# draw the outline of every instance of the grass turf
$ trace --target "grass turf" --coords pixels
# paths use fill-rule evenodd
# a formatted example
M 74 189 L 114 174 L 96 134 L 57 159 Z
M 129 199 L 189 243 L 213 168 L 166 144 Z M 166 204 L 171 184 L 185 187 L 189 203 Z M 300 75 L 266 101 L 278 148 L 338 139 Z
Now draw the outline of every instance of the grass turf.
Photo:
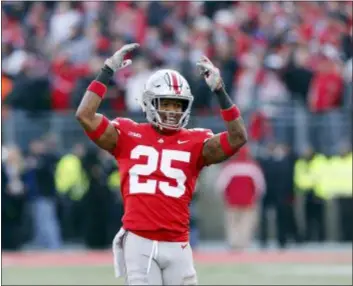
M 274 263 L 269 263 L 197 263 L 197 269 L 199 280 L 199 284 L 206 285 L 315 285 L 352 285 L 352 265 L 348 263 Z M 123 285 L 123 280 L 114 278 L 113 265 L 98 265 L 96 266 L 86 265 L 84 266 L 50 266 L 46 267 L 40 266 L 6 266 L 2 268 L 2 284 L 5 285 Z

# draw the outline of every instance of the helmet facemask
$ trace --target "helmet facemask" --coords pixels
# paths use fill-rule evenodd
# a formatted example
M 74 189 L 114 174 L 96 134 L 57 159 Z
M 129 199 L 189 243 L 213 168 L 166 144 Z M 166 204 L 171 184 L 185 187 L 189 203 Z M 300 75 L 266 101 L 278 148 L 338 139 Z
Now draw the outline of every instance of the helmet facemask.
M 146 113 L 147 120 L 154 125 L 162 129 L 173 130 L 178 130 L 185 127 L 188 123 L 190 117 L 190 113 L 193 100 L 193 96 L 180 96 L 180 98 L 176 98 L 175 96 L 170 96 L 156 95 L 145 93 L 144 98 L 143 105 L 144 103 L 144 109 Z M 182 112 L 171 111 L 167 111 L 161 110 L 161 100 L 165 99 L 180 100 L 182 103 Z

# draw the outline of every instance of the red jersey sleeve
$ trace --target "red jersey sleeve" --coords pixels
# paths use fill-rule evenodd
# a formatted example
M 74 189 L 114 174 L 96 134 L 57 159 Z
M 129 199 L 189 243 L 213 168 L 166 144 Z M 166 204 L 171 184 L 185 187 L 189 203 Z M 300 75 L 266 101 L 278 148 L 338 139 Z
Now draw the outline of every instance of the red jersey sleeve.
M 191 135 L 197 141 L 193 150 L 194 154 L 197 154 L 196 165 L 197 169 L 200 170 L 205 166 L 206 166 L 202 153 L 203 147 L 205 142 L 210 138 L 214 136 L 213 130 L 200 128 L 196 128 L 194 129 L 190 129 Z
M 111 122 L 117 131 L 119 135 L 119 137 L 118 142 L 116 147 L 112 153 L 117 158 L 120 154 L 124 145 L 127 144 L 128 136 L 128 132 L 131 131 L 133 125 L 134 125 L 138 124 L 132 120 L 128 118 L 116 118 Z

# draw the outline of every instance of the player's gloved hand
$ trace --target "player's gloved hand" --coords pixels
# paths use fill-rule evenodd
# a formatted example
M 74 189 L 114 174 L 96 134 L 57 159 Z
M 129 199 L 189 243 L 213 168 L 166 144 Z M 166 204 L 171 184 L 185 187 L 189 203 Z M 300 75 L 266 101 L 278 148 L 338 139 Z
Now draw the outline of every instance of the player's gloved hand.
M 203 56 L 196 64 L 198 68 L 201 75 L 204 76 L 206 82 L 212 91 L 216 91 L 223 87 L 223 81 L 221 77 L 219 69 L 213 65 L 213 63 L 205 56 Z
M 139 47 L 140 45 L 136 43 L 131 43 L 133 44 L 129 44 L 125 45 L 116 52 L 115 52 L 113 56 L 105 60 L 104 64 L 108 66 L 110 68 L 115 72 L 120 69 L 124 68 L 132 63 L 131 59 L 125 60 L 124 59 L 125 55 L 130 52 Z

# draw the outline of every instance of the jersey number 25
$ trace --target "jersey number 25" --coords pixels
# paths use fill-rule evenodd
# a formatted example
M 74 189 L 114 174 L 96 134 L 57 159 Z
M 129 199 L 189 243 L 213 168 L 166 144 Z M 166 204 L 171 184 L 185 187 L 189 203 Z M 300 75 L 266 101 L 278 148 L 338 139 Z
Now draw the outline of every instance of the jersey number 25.
M 149 146 L 139 145 L 134 148 L 131 152 L 131 159 L 138 159 L 142 156 L 146 156 L 148 158 L 146 164 L 139 164 L 135 165 L 129 170 L 130 184 L 130 193 L 133 194 L 141 193 L 152 194 L 156 193 L 157 183 L 159 188 L 164 195 L 176 198 L 180 197 L 184 194 L 186 189 L 185 184 L 187 178 L 185 174 L 182 170 L 171 167 L 172 161 L 179 161 L 189 163 L 190 161 L 190 152 L 171 150 L 164 150 L 160 153 L 154 148 Z M 160 181 L 149 179 L 143 183 L 139 182 L 139 175 L 148 176 L 158 170 L 158 163 L 160 154 L 161 156 L 160 171 L 168 178 L 175 179 L 177 183 L 176 187 L 172 186 L 167 182 Z

